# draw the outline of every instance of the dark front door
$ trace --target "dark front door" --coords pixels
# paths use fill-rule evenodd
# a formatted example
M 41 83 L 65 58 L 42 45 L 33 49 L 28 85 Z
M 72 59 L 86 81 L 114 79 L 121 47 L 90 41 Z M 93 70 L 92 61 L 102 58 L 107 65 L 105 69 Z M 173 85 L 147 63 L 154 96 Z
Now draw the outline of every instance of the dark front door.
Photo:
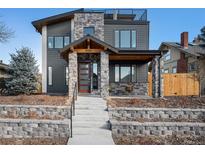
M 80 63 L 79 64 L 79 68 L 78 66 L 79 70 L 79 92 L 82 93 L 90 93 L 90 86 L 91 84 L 90 81 L 91 83 L 90 78 L 91 78 L 90 73 L 90 63 L 84 62 Z

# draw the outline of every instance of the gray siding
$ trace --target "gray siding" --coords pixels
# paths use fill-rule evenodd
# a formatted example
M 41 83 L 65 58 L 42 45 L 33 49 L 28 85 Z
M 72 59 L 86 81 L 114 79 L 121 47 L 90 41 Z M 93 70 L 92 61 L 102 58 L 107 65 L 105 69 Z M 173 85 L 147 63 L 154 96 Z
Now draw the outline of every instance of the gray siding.
M 109 24 L 111 25 L 106 24 L 105 26 L 104 24 L 104 38 L 105 42 L 106 42 L 111 45 L 114 46 L 115 39 L 114 38 L 114 31 L 117 30 L 136 30 L 137 36 L 137 45 L 135 49 L 138 50 L 145 50 L 149 49 L 149 24 L 139 25 L 115 25 Z
M 47 61 L 47 65 L 48 67 L 52 67 L 52 85 L 47 85 L 47 92 L 50 93 L 67 93 L 68 91 L 68 89 L 66 83 L 66 66 L 68 66 L 68 64 L 65 60 L 60 57 L 59 50 L 57 49 L 48 49 Z M 65 22 L 64 22 L 48 26 L 48 32 L 47 30 L 48 36 L 59 36 L 70 35 L 71 31 L 71 22 L 69 21 Z

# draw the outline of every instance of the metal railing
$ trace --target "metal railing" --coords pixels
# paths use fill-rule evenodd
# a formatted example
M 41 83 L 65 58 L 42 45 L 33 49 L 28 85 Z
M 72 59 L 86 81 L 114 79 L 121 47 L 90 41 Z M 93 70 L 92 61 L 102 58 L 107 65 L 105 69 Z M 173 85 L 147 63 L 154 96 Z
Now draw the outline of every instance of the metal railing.
M 72 139 L 73 133 L 73 116 L 75 116 L 75 102 L 77 99 L 77 84 L 75 81 L 74 89 L 73 90 L 73 94 L 71 100 L 70 115 L 70 136 Z

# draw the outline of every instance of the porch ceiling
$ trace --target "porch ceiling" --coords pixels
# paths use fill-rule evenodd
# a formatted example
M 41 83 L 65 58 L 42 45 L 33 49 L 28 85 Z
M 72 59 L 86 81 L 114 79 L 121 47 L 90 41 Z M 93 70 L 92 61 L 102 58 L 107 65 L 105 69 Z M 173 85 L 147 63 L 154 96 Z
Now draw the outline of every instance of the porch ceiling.
M 154 56 L 155 55 L 138 55 L 134 54 L 130 55 L 129 53 L 129 55 L 123 54 L 124 55 L 118 54 L 116 55 L 109 55 L 109 60 L 114 61 L 134 61 L 132 60 L 137 61 L 147 61 L 147 62 L 152 60 Z

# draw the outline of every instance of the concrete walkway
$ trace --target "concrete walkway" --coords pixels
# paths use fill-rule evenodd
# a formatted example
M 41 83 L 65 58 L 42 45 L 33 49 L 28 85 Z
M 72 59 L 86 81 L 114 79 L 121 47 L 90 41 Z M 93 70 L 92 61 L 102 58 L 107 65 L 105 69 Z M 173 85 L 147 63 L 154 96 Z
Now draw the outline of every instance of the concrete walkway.
M 107 106 L 106 105 L 106 101 L 101 98 L 97 97 L 82 96 L 78 96 L 78 100 L 76 102 L 76 109 L 75 116 L 73 116 L 73 137 L 69 139 L 68 144 L 71 145 L 110 145 L 114 144 L 112 137 L 111 132 L 108 128 L 108 122 L 109 118 L 108 113 L 106 110 Z

